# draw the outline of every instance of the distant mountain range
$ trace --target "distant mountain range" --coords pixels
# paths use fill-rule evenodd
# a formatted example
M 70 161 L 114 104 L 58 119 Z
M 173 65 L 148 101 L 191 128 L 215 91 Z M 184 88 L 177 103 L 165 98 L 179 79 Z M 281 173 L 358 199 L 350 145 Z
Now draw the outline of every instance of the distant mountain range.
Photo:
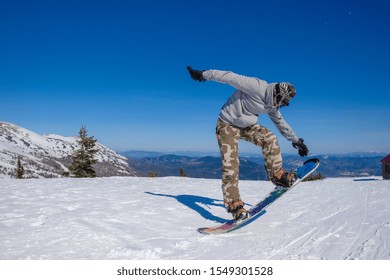
M 10 123 L 0 122 L 0 178 L 12 178 L 15 174 L 17 158 L 20 158 L 25 171 L 25 178 L 44 178 L 61 177 L 64 172 L 68 171 L 68 167 L 71 162 L 71 155 L 78 149 L 79 145 L 77 141 L 78 137 L 67 137 L 52 134 L 46 135 L 41 135 L 26 129 Z M 135 176 L 134 170 L 129 167 L 127 163 L 127 159 L 123 156 L 97 142 L 95 147 L 99 150 L 95 158 L 99 161 L 94 167 L 98 176 Z
M 67 137 L 53 134 L 41 135 L 13 124 L 0 122 L 0 178 L 12 178 L 15 174 L 17 158 L 20 158 L 25 169 L 25 178 L 43 178 L 61 177 L 63 173 L 67 171 L 74 151 L 78 149 L 77 137 Z M 180 169 L 186 176 L 196 178 L 221 178 L 221 160 L 218 153 L 189 152 L 175 152 L 171 154 L 149 151 L 127 151 L 120 154 L 97 142 L 98 153 L 96 157 L 99 161 L 94 167 L 98 176 L 146 176 L 150 175 L 165 176 L 180 176 Z M 310 155 L 321 159 L 321 165 L 317 171 L 326 177 L 356 177 L 381 176 L 381 165 L 380 160 L 387 155 L 383 153 L 354 153 L 341 155 Z M 267 178 L 261 153 L 257 155 L 249 154 L 242 154 L 240 161 L 240 180 L 266 180 Z M 295 155 L 284 155 L 284 168 L 288 170 L 294 169 L 306 159 Z
M 185 172 L 186 176 L 196 178 L 221 178 L 221 159 L 218 157 L 208 156 L 197 158 L 199 157 L 193 157 L 173 155 L 161 155 L 163 156 L 141 158 L 135 159 L 129 158 L 129 166 L 135 170 L 140 175 L 146 176 L 150 173 L 160 176 L 180 176 L 180 168 Z M 241 171 L 240 178 L 246 180 L 264 180 L 266 177 L 265 169 L 261 165 L 249 160 L 245 158 L 241 158 L 240 165 Z
M 140 176 L 148 176 L 149 173 L 161 176 L 179 176 L 181 168 L 188 177 L 201 178 L 221 178 L 221 160 L 219 156 L 189 156 L 172 154 L 164 155 L 163 153 L 153 152 L 128 151 L 123 153 L 129 160 L 129 166 L 133 168 Z M 381 176 L 381 165 L 380 160 L 387 154 L 379 153 L 351 153 L 353 154 L 333 155 L 312 155 L 310 156 L 320 158 L 321 164 L 318 171 L 326 177 L 356 177 L 377 176 Z M 240 179 L 249 180 L 265 180 L 267 179 L 262 156 L 248 155 L 240 158 Z M 293 170 L 298 166 L 306 159 L 295 155 L 283 155 L 284 169 Z

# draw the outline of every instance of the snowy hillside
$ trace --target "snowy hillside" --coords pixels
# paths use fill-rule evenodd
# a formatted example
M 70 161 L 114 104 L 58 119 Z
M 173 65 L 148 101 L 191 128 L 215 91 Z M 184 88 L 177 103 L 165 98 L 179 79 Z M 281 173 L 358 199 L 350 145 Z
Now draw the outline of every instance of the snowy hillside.
M 32 177 L 36 178 L 47 177 L 59 177 L 65 171 L 67 171 L 67 167 L 70 163 L 69 157 L 74 151 L 78 149 L 77 137 L 66 137 L 52 134 L 46 135 L 40 135 L 16 125 L 8 123 L 0 122 L 0 178 L 8 178 L 13 175 L 16 167 L 16 161 L 19 156 L 26 172 L 26 177 Z M 97 147 L 99 151 L 96 157 L 98 161 L 95 168 L 97 172 L 98 176 L 109 176 L 118 175 L 125 176 L 134 175 L 134 171 L 128 167 L 127 159 L 108 148 L 97 142 Z
M 0 259 L 177 259 L 385 259 L 390 260 L 390 182 L 375 177 L 371 180 L 333 179 L 302 183 L 269 207 L 266 214 L 248 226 L 229 234 L 214 236 L 206 236 L 198 233 L 195 228 L 220 223 L 229 218 L 222 205 L 219 180 L 172 177 L 158 178 L 112 177 L 89 179 L 54 179 L 0 180 Z M 272 189 L 271 183 L 264 181 L 241 181 L 241 194 L 246 203 L 253 204 Z

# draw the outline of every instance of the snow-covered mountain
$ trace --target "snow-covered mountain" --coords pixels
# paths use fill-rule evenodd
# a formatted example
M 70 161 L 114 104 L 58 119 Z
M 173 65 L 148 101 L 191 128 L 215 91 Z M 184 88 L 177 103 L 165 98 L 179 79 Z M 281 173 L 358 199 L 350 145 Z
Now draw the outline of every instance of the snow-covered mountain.
M 383 180 L 379 177 L 355 179 L 351 178 L 336 178 L 301 183 L 269 207 L 266 214 L 240 230 L 224 235 L 202 235 L 195 230 L 200 227 L 217 225 L 232 217 L 223 206 L 219 179 L 198 179 L 178 177 L 150 178 L 134 177 L 86 178 L 69 178 L 17 180 L 0 180 L 0 260 L 81 260 L 85 259 L 98 260 L 245 260 L 351 260 L 390 260 L 390 180 Z M 265 197 L 274 187 L 270 181 L 252 181 L 240 180 L 241 196 L 249 207 Z
M 25 170 L 25 177 L 39 178 L 46 177 L 60 177 L 63 172 L 68 171 L 67 167 L 71 162 L 70 156 L 78 149 L 77 137 L 66 137 L 59 135 L 50 134 L 46 135 L 41 135 L 11 123 L 0 122 L 0 178 L 10 178 L 15 174 L 16 162 L 19 157 Z M 134 176 L 136 172 L 128 166 L 127 159 L 114 151 L 97 142 L 96 144 L 99 151 L 96 156 L 98 162 L 94 167 L 99 176 Z

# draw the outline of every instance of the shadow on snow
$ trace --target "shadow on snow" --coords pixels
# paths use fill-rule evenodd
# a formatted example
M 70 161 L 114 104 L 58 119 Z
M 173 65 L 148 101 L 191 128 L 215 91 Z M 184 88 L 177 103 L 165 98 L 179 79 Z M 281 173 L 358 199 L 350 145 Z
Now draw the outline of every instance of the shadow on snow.
M 193 210 L 199 213 L 203 218 L 220 223 L 224 223 L 230 220 L 228 220 L 214 215 L 204 208 L 199 205 L 200 204 L 204 205 L 209 208 L 212 206 L 222 207 L 225 208 L 222 200 L 213 199 L 205 197 L 190 195 L 177 195 L 177 196 L 166 194 L 158 194 L 150 192 L 144 192 L 147 194 L 157 196 L 167 197 L 175 199 L 179 202 Z

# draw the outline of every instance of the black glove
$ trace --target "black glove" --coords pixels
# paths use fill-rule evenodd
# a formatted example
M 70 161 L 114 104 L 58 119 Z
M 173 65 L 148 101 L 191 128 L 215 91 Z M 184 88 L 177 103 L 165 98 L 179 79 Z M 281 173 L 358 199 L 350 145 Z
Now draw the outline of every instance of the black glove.
M 299 138 L 298 142 L 292 144 L 293 147 L 299 150 L 298 151 L 298 152 L 300 156 L 307 156 L 309 151 L 307 147 L 304 143 L 304 140 L 301 138 Z
M 190 74 L 192 79 L 196 81 L 203 82 L 205 81 L 202 74 L 204 72 L 199 70 L 194 70 L 189 66 L 187 66 L 187 68 Z

